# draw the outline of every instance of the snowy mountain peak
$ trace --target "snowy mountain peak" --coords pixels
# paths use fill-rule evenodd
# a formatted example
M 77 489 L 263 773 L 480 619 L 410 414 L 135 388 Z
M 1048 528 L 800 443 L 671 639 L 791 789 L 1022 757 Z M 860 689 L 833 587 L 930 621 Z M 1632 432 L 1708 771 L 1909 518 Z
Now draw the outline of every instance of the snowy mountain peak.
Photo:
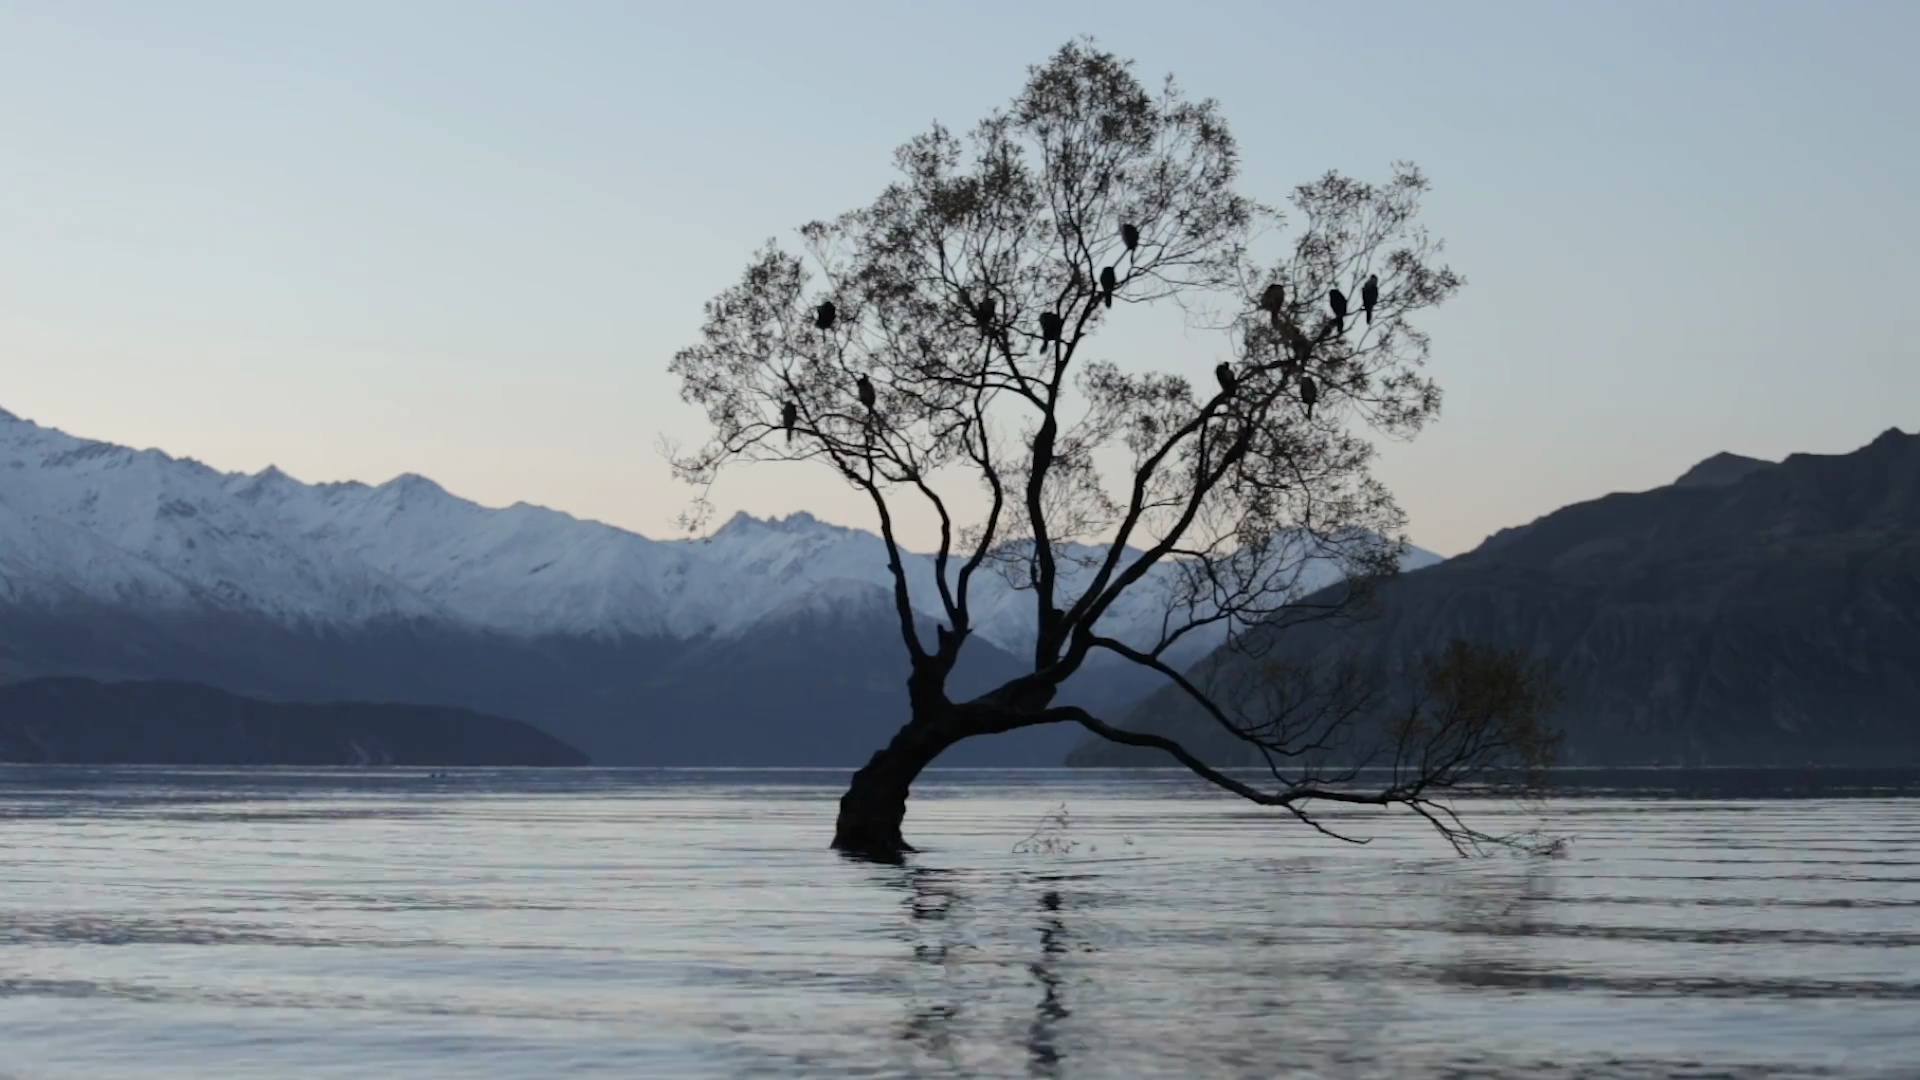
M 712 537 L 717 538 L 727 536 L 733 536 L 752 531 L 761 524 L 761 520 L 743 510 L 737 512 L 722 525 L 712 533 Z
M 390 491 L 404 495 L 431 496 L 449 496 L 447 490 L 433 480 L 415 473 L 408 472 L 400 474 L 383 484 L 379 485 L 379 490 Z
M 251 501 L 287 494 L 305 488 L 299 482 L 276 467 L 270 466 L 251 476 L 240 475 L 229 478 L 229 488 L 240 498 Z
M 711 534 L 711 538 L 763 535 L 770 532 L 790 535 L 821 533 L 840 535 L 849 535 L 860 531 L 822 521 L 803 509 L 783 517 L 760 518 L 745 511 L 738 511 L 725 523 Z

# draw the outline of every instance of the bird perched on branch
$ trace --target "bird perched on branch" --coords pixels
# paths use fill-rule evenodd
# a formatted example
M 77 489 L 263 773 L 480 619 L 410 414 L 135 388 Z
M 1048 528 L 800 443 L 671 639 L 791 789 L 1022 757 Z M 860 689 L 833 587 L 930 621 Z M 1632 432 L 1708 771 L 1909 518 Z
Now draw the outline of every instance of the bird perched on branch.
M 1223 470 L 1231 467 L 1242 458 L 1250 445 L 1251 435 L 1251 428 L 1243 428 L 1222 458 L 1222 466 Z
M 782 427 L 785 432 L 787 442 L 791 443 L 793 436 L 793 430 L 797 420 L 797 406 L 790 401 L 783 404 L 782 411 Z
M 1056 312 L 1048 311 L 1041 314 L 1039 318 L 1042 338 L 1043 342 L 1051 342 L 1059 340 L 1062 335 L 1064 319 Z
M 1329 300 L 1334 316 L 1335 334 L 1344 333 L 1344 321 L 1347 311 L 1347 297 L 1339 290 L 1333 287 L 1329 294 Z
M 1311 346 L 1307 338 L 1291 320 L 1275 315 L 1279 323 L 1280 334 L 1294 361 L 1298 362 L 1307 354 Z
M 1229 364 L 1223 361 L 1216 366 L 1215 372 L 1217 380 L 1223 392 L 1230 397 L 1236 392 L 1237 384 L 1237 377 Z
M 837 319 L 837 309 L 831 301 L 827 301 L 820 304 L 816 310 L 814 324 L 817 329 L 824 331 L 831 329 Z
M 1318 399 L 1318 388 L 1313 378 L 1309 375 L 1302 374 L 1299 380 L 1299 393 L 1301 401 L 1306 408 L 1307 417 L 1311 417 L 1313 408 Z
M 992 332 L 997 305 L 994 297 L 988 296 L 980 301 L 974 311 L 974 316 L 976 323 L 984 336 Z
M 1371 325 L 1373 317 L 1373 312 L 1379 298 L 1379 285 L 1377 275 L 1371 273 L 1363 284 L 1361 291 L 1361 300 L 1367 325 Z
M 876 400 L 875 390 L 868 377 L 863 374 L 856 379 L 856 389 L 859 400 L 862 406 L 870 410 L 874 407 Z
M 1115 291 L 1117 287 L 1117 279 L 1114 267 L 1108 266 L 1101 271 L 1100 280 L 1103 300 L 1106 307 L 1111 308 Z
M 1120 235 L 1127 251 L 1132 252 L 1137 248 L 1140 236 L 1138 228 L 1130 223 L 1123 223 L 1120 228 Z
M 1259 304 L 1260 308 L 1269 314 L 1271 324 L 1275 330 L 1281 330 L 1285 322 L 1283 314 L 1285 302 L 1285 291 L 1282 283 L 1276 282 L 1269 285 L 1262 293 Z

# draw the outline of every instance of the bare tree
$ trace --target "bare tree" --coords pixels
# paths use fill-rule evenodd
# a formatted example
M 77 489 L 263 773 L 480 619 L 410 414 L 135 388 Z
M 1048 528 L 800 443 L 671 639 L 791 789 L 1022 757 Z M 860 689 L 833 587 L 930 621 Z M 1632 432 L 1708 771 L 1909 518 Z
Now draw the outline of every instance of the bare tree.
M 683 479 L 706 486 L 724 464 L 758 460 L 819 460 L 871 500 L 890 564 L 893 600 L 908 661 L 909 720 L 854 776 L 840 804 L 834 847 L 884 859 L 912 850 L 900 834 L 909 788 L 920 772 L 956 741 L 1040 724 L 1073 723 L 1112 741 L 1159 748 L 1222 788 L 1302 817 L 1315 801 L 1411 806 L 1457 838 L 1464 828 L 1429 801 L 1473 771 L 1531 752 L 1535 699 L 1473 691 L 1475 685 L 1529 689 L 1507 660 L 1469 651 L 1449 655 L 1435 701 L 1395 729 L 1441 750 L 1387 784 L 1367 791 L 1287 768 L 1307 728 L 1240 717 L 1167 662 L 1168 650 L 1194 633 L 1225 633 L 1228 640 L 1349 605 L 1303 603 L 1303 573 L 1314 560 L 1334 560 L 1355 584 L 1393 574 L 1404 551 L 1403 516 L 1368 469 L 1373 450 L 1363 431 L 1407 438 L 1438 412 L 1440 392 L 1421 372 L 1430 342 L 1411 320 L 1462 286 L 1415 218 L 1426 180 L 1408 164 L 1376 186 L 1329 173 L 1292 193 L 1296 231 L 1276 265 L 1257 266 L 1251 247 L 1286 217 L 1236 192 L 1237 150 L 1216 102 L 1188 100 L 1170 78 L 1156 94 L 1136 80 L 1130 64 L 1081 39 L 1033 69 L 1022 93 L 961 138 L 938 125 L 896 151 L 900 177 L 866 207 L 802 227 L 799 255 L 768 242 L 737 284 L 708 303 L 701 341 L 673 357 L 686 399 L 704 408 L 715 430 L 711 442 L 673 462 Z M 1080 708 L 1055 704 L 1057 689 L 1099 649 L 1155 671 L 1181 688 L 1270 762 L 1274 787 L 1252 785 L 1210 768 L 1171 738 L 1122 730 Z M 1086 354 L 1118 306 L 1165 301 L 1219 332 L 1227 356 L 1199 391 L 1179 373 L 1133 372 Z M 1007 575 L 1031 596 L 1036 628 L 1029 672 L 974 700 L 952 701 L 946 682 L 974 630 L 973 589 L 983 569 Z M 939 523 L 933 598 L 912 596 L 897 530 L 915 507 Z M 1100 624 L 1124 594 L 1153 587 L 1166 608 L 1157 642 L 1121 641 Z M 942 622 L 930 643 L 915 630 L 916 608 L 936 605 Z M 1364 297 L 1364 319 L 1329 305 L 1334 289 Z M 1090 540 L 1101 556 L 1069 560 L 1067 542 Z

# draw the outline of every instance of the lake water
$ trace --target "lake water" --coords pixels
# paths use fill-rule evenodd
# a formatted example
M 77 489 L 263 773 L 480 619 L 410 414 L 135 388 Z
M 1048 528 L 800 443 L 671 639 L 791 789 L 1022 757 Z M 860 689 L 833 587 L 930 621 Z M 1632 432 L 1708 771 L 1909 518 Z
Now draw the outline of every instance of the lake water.
M 938 1076 L 1661 1077 L 1920 1076 L 1920 782 L 1909 776 L 1789 786 L 1804 798 L 1677 798 L 1657 784 L 1572 791 L 1539 813 L 1469 805 L 1491 827 L 1542 825 L 1571 839 L 1563 857 L 1463 859 L 1413 823 L 1360 813 L 1335 818 L 1373 843 L 1348 847 L 1169 773 L 933 773 L 913 800 L 907 835 L 928 850 L 902 868 L 847 863 L 824 849 L 843 772 L 282 770 L 256 771 L 0 768 L 0 1076 L 11 1078 Z M 1067 814 L 1042 852 L 1019 844 L 1061 803 Z

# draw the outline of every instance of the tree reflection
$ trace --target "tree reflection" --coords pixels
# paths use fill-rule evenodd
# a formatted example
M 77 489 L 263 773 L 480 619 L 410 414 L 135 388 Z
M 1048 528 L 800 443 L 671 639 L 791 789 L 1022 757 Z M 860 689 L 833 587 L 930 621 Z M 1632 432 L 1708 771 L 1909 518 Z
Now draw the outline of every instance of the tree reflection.
M 1029 969 L 1043 989 L 1042 999 L 1036 1006 L 1034 1019 L 1029 1026 L 1027 1044 L 1031 1060 L 1030 1073 L 1037 1076 L 1058 1076 L 1062 1055 L 1056 1043 L 1057 1024 L 1072 1014 L 1062 1000 L 1062 978 L 1057 969 L 1060 959 L 1069 949 L 1067 926 L 1060 916 L 1063 904 L 1060 892 L 1050 889 L 1041 896 L 1040 906 L 1045 913 L 1038 924 L 1041 946 L 1040 958 L 1029 965 Z
M 907 864 L 885 878 L 888 885 L 901 891 L 906 919 L 898 935 L 907 946 L 914 969 L 939 968 L 936 979 L 911 978 L 913 991 L 900 1032 L 901 1040 L 961 1071 L 966 1071 L 958 1055 L 960 1026 L 976 1011 L 991 1012 L 977 996 L 990 988 L 955 976 L 968 969 L 953 967 L 961 954 L 973 948 L 966 940 L 975 929 L 966 920 L 974 905 L 954 872 Z M 1030 1076 L 1059 1077 L 1066 1057 L 1059 1035 L 1059 1025 L 1073 1014 L 1065 999 L 1069 987 L 1060 964 L 1069 953 L 1091 949 L 1068 927 L 1070 902 L 1051 876 L 1018 883 L 1021 892 L 1035 883 L 1045 887 L 1035 901 L 1038 917 L 1031 926 L 1038 937 L 1039 950 L 1024 960 L 1027 971 L 1041 990 L 1021 1042 L 1026 1053 Z M 931 996 L 923 992 L 937 985 Z
M 889 876 L 889 883 L 907 893 L 903 901 L 909 919 L 901 935 L 911 947 L 913 961 L 942 968 L 942 986 L 957 932 L 948 920 L 952 914 L 966 905 L 966 898 L 951 871 L 915 865 L 903 865 L 897 873 Z M 901 1032 L 903 1040 L 960 1067 L 953 1055 L 954 1028 L 964 1012 L 958 994 L 949 993 L 935 1001 L 913 1000 Z M 936 940 L 925 940 L 929 934 Z

